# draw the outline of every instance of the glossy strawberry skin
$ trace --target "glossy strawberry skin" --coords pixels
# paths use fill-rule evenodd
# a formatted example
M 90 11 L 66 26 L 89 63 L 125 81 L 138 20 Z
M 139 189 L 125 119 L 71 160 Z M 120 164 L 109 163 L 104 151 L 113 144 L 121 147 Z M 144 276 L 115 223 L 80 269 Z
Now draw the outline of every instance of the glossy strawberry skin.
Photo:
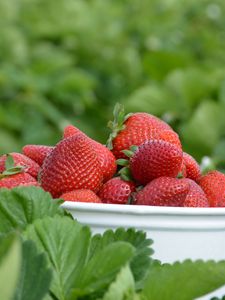
M 206 195 L 202 189 L 194 180 L 188 178 L 184 179 L 184 180 L 188 182 L 190 187 L 189 191 L 185 200 L 183 204 L 184 207 L 209 207 L 209 203 L 207 198 Z
M 39 186 L 38 182 L 29 174 L 27 173 L 19 173 L 17 174 L 5 177 L 1 179 L 0 180 L 0 188 L 6 188 L 11 189 L 18 186 Z
M 211 207 L 225 207 L 225 175 L 222 173 L 218 171 L 211 171 L 206 174 L 207 175 L 202 176 L 198 179 L 198 183 L 205 193 L 208 199 L 209 203 Z
M 185 200 L 189 190 L 189 184 L 184 179 L 180 179 L 168 177 L 160 177 L 155 179 L 146 185 L 143 190 L 138 192 L 135 197 L 136 201 L 135 204 L 139 205 L 162 206 L 170 206 L 179 207 L 183 206 Z
M 16 166 L 20 165 L 25 167 L 24 171 L 27 173 L 28 173 L 36 179 L 40 170 L 40 166 L 34 161 L 28 157 L 20 153 L 16 153 L 14 152 L 9 154 L 14 158 L 14 165 Z M 0 173 L 2 173 L 5 169 L 5 164 L 7 157 L 8 156 L 4 155 L 0 157 Z
M 112 178 L 115 173 L 117 168 L 116 164 L 116 160 L 113 154 L 107 147 L 96 141 L 92 139 L 87 136 L 81 131 L 79 129 L 72 125 L 68 125 L 64 130 L 64 138 L 65 138 L 79 134 L 81 134 L 86 137 L 94 149 L 99 159 L 103 175 L 103 182 L 105 182 Z
M 183 152 L 183 161 L 185 165 L 186 169 L 186 177 L 191 179 L 195 181 L 199 178 L 201 174 L 200 167 L 196 160 L 190 155 L 187 153 Z
M 124 154 L 120 151 L 128 149 L 133 145 L 139 146 L 147 140 L 156 139 L 158 140 L 161 139 L 175 144 L 181 148 L 181 144 L 178 136 L 172 129 L 169 125 L 158 118 L 149 114 L 145 113 L 135 113 L 126 120 L 124 124 L 125 128 L 119 132 L 112 142 L 113 146 L 112 152 L 113 152 L 116 158 L 125 158 Z
M 90 144 L 83 135 L 76 135 L 65 139 L 58 143 L 47 158 L 46 158 L 42 167 L 41 176 L 41 186 L 47 191 L 51 193 L 53 197 L 58 197 L 63 194 L 76 189 L 89 189 L 95 192 L 97 192 L 102 184 L 103 177 L 98 157 Z
M 142 184 L 146 184 L 152 180 L 152 179 L 164 176 L 173 177 L 177 176 L 182 164 L 182 150 L 176 146 L 170 143 L 163 141 L 156 141 L 148 141 L 143 144 L 139 146 L 130 160 L 130 167 L 132 175 L 136 181 Z
M 49 155 L 54 148 L 54 147 L 42 145 L 25 145 L 22 150 L 24 155 L 25 155 L 34 161 L 41 166 L 42 166 L 43 162 L 47 155 Z
M 125 181 L 119 178 L 120 177 L 116 177 L 111 179 L 104 184 L 100 190 L 98 194 L 102 202 L 106 203 L 117 204 L 127 204 L 129 199 L 130 194 L 135 191 L 135 184 L 132 182 Z
M 93 191 L 86 189 L 78 189 L 80 190 L 75 190 L 64 194 L 60 196 L 60 198 L 66 201 L 79 202 L 96 203 L 102 203 L 100 199 Z

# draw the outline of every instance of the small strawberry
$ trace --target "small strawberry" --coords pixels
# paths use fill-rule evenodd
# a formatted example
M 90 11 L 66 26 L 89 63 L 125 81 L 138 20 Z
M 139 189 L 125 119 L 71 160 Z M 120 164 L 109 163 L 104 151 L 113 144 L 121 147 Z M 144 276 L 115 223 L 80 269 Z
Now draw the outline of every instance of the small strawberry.
M 114 112 L 114 121 L 109 123 L 110 128 L 112 129 L 112 133 L 109 138 L 108 142 L 108 146 L 112 151 L 116 158 L 126 158 L 122 151 L 128 149 L 133 145 L 139 146 L 146 141 L 154 139 L 158 140 L 162 140 L 170 142 L 176 145 L 181 148 L 181 144 L 178 136 L 172 129 L 169 125 L 158 118 L 152 115 L 145 113 L 138 113 L 130 114 L 124 117 L 124 110 L 120 105 L 116 105 Z
M 182 150 L 176 146 L 170 143 L 163 141 L 148 141 L 138 147 L 138 148 L 134 153 L 130 160 L 130 167 L 133 178 L 141 184 L 145 184 L 149 183 L 152 179 L 163 176 L 170 177 L 176 177 L 181 167 L 182 161 Z
M 70 192 L 64 193 L 64 194 L 60 196 L 60 198 L 66 201 L 80 202 L 97 203 L 102 203 L 100 199 L 93 191 L 86 189 L 78 189 L 80 190 L 75 190 Z
M 131 193 L 135 191 L 135 185 L 133 182 L 129 181 L 125 181 L 119 178 L 120 177 L 116 177 L 111 179 L 104 184 L 100 190 L 98 194 L 103 203 L 122 204 L 127 204 L 129 200 L 129 195 L 130 197 Z
M 189 183 L 183 179 L 180 179 L 168 177 L 160 177 L 155 179 L 146 185 L 143 190 L 139 191 L 135 196 L 135 200 L 136 200 L 135 204 L 140 205 L 163 206 L 172 206 L 179 207 L 183 206 L 183 202 L 184 202 L 189 190 Z
M 209 207 L 209 203 L 207 198 L 206 195 L 202 189 L 195 181 L 188 178 L 185 179 L 189 184 L 190 188 L 186 198 L 183 204 L 184 207 Z
M 18 166 L 16 165 L 23 166 L 24 168 L 24 172 L 28 173 L 35 178 L 37 178 L 40 167 L 37 163 L 28 157 L 20 153 L 16 153 L 14 152 L 9 154 L 13 158 L 14 162 L 14 166 Z M 5 164 L 7 159 L 7 155 L 4 155 L 0 157 L 0 173 L 2 173 L 5 169 Z
M 50 192 L 53 197 L 57 197 L 67 192 L 77 189 L 89 189 L 95 192 L 97 192 L 102 184 L 103 177 L 98 157 L 97 157 L 96 153 L 85 136 L 81 135 L 76 135 L 60 141 L 46 158 L 42 167 L 40 179 L 41 181 L 41 185 L 45 190 Z
M 18 186 L 39 186 L 38 182 L 29 174 L 27 173 L 19 173 L 17 174 L 16 174 L 4 177 L 1 180 L 0 178 L 0 188 L 6 188 L 11 189 Z M 1 178 L 1 174 L 0 177 Z
M 79 134 L 80 134 L 86 137 L 94 149 L 99 159 L 103 175 L 103 182 L 105 182 L 112 178 L 116 171 L 117 166 L 116 165 L 116 160 L 114 156 L 110 150 L 105 146 L 98 142 L 90 138 L 77 128 L 76 127 L 72 125 L 68 125 L 64 130 L 64 138 L 65 138 Z
M 218 171 L 211 171 L 206 174 L 207 175 L 202 176 L 198 179 L 198 183 L 205 193 L 208 199 L 209 203 L 211 207 L 225 207 L 225 175 L 222 173 Z
M 52 151 L 54 147 L 50 146 L 40 145 L 27 145 L 23 147 L 22 151 L 24 155 L 25 155 L 37 163 L 41 166 L 42 166 L 44 160 L 48 154 Z
M 186 177 L 191 179 L 195 181 L 200 177 L 200 167 L 196 160 L 190 155 L 187 153 L 183 152 L 183 161 L 185 165 L 186 169 Z

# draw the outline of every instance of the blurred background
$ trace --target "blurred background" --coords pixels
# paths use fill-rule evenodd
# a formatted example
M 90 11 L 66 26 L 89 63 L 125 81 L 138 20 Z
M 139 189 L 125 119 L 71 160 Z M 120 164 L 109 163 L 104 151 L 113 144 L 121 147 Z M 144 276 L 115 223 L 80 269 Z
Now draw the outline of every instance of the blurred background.
M 225 169 L 225 0 L 131 0 L 0 0 L 0 153 L 20 150 L 26 143 L 55 144 L 60 138 L 63 127 L 69 123 L 73 123 L 92 137 L 102 142 L 106 141 L 109 132 L 106 126 L 108 121 L 112 116 L 113 105 L 117 102 L 125 104 L 126 112 L 137 111 L 145 111 L 156 115 L 167 121 L 180 135 L 185 150 L 192 154 L 199 161 L 206 155 L 212 157 L 219 168 Z

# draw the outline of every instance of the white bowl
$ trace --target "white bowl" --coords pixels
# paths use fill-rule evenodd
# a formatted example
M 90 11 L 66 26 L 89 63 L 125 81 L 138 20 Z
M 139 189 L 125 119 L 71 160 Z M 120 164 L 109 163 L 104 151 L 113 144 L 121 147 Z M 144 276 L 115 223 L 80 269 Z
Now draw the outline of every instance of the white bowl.
M 72 214 L 75 219 L 84 224 L 89 225 L 94 233 L 101 233 L 108 229 L 115 229 L 118 227 L 123 227 L 127 228 L 132 227 L 145 231 L 148 237 L 153 239 L 154 258 L 166 262 L 172 262 L 189 258 L 194 260 L 199 259 L 207 260 L 211 259 L 218 260 L 225 260 L 225 208 L 189 208 L 167 207 L 156 207 L 132 205 L 94 204 L 91 203 L 65 202 L 62 206 Z
M 62 206 L 70 212 L 75 219 L 82 223 L 91 227 L 93 233 L 101 233 L 108 229 L 115 229 L 119 227 L 131 228 L 131 227 L 145 231 L 148 237 L 153 239 L 154 258 L 164 262 L 173 262 L 179 260 L 190 259 L 194 260 L 199 259 L 207 260 L 212 259 L 217 261 L 221 260 L 225 260 L 225 208 L 189 208 L 167 207 L 156 207 L 132 205 L 94 204 L 91 203 L 65 202 Z M 197 299 L 200 300 L 208 300 L 214 297 L 222 297 L 225 293 L 225 287 L 223 287 L 212 293 Z

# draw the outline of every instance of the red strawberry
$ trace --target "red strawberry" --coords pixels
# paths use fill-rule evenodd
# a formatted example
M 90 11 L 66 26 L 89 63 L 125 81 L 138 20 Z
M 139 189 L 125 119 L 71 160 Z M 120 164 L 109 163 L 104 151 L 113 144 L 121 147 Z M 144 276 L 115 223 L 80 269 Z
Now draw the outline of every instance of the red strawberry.
M 176 146 L 170 143 L 163 141 L 148 141 L 138 147 L 134 154 L 130 160 L 130 167 L 133 178 L 142 184 L 146 184 L 155 178 L 164 176 L 171 177 L 176 177 L 181 167 L 182 161 L 182 150 Z
M 10 153 L 10 157 L 11 155 L 14 161 L 14 166 L 23 166 L 25 167 L 24 170 L 27 174 L 28 173 L 35 178 L 37 178 L 40 167 L 37 163 L 28 157 L 20 153 L 16 153 L 12 152 L 14 153 Z M 0 157 L 0 173 L 2 173 L 5 169 L 5 165 L 7 157 L 7 155 L 4 155 Z
M 42 167 L 41 176 L 41 184 L 43 188 L 51 193 L 53 197 L 57 197 L 67 192 L 77 189 L 89 189 L 97 192 L 102 184 L 103 177 L 98 157 L 86 137 L 82 135 L 76 135 L 65 139 L 58 143 L 52 151 L 46 158 Z
M 167 141 L 177 145 L 181 148 L 181 144 L 178 136 L 172 129 L 169 125 L 158 118 L 152 115 L 145 113 L 135 113 L 124 118 L 124 112 L 120 106 L 116 106 L 114 112 L 115 121 L 110 123 L 110 126 L 113 131 L 110 137 L 108 142 L 108 146 L 112 151 L 116 158 L 125 158 L 124 154 L 120 151 L 128 149 L 134 145 L 138 146 L 145 142 L 145 141 L 154 139 Z
M 208 199 L 209 203 L 211 207 L 225 207 L 225 175 L 222 173 L 218 171 L 210 171 L 205 175 L 200 177 L 198 181 L 199 184 L 205 193 Z
M 22 150 L 24 155 L 25 155 L 37 163 L 41 166 L 42 166 L 44 160 L 48 154 L 52 151 L 54 147 L 50 146 L 40 145 L 25 145 Z
M 196 181 L 200 176 L 200 167 L 197 162 L 192 156 L 187 153 L 183 152 L 183 161 L 186 167 L 186 177 Z
M 30 175 L 27 173 L 19 173 L 13 175 L 4 177 L 1 179 L 0 180 L 0 188 L 6 188 L 10 189 L 19 186 L 37 186 L 39 185 L 37 181 Z
M 76 135 L 77 134 L 81 134 L 87 138 L 94 149 L 99 159 L 103 175 L 103 182 L 105 182 L 112 178 L 116 171 L 117 166 L 116 165 L 116 161 L 114 156 L 110 150 L 105 146 L 98 142 L 90 138 L 77 128 L 71 125 L 68 125 L 64 130 L 64 138 L 65 138 Z
M 125 181 L 121 179 L 118 177 L 111 179 L 104 184 L 100 190 L 98 196 L 99 194 L 100 199 L 105 203 L 120 204 L 127 204 L 129 199 L 130 194 L 135 191 L 135 185 L 133 182 L 129 181 Z
M 190 179 L 187 178 L 183 180 L 186 180 L 189 184 L 190 188 L 186 198 L 183 204 L 184 207 L 209 207 L 209 203 L 207 198 L 204 192 L 200 186 L 194 181 Z
M 66 201 L 81 202 L 98 203 L 102 203 L 100 199 L 93 191 L 86 189 L 78 189 L 80 190 L 75 190 L 70 192 L 64 193 L 64 194 L 60 196 L 60 198 Z
M 184 179 L 180 179 L 168 177 L 160 177 L 155 179 L 146 185 L 143 190 L 139 191 L 135 196 L 136 202 L 135 204 L 140 205 L 163 206 L 176 206 L 178 207 L 183 206 L 183 202 L 184 202 L 189 190 L 189 186 L 188 182 Z

